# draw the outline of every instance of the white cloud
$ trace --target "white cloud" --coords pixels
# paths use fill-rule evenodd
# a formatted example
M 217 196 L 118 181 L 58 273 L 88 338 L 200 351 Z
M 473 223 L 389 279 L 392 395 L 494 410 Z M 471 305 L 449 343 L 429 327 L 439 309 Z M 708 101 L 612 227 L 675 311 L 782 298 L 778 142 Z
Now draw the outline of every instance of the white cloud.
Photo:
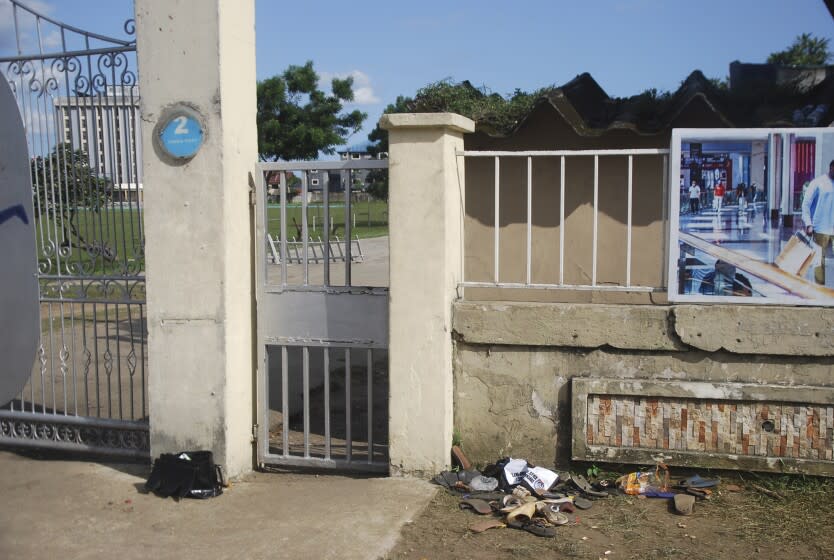
M 15 20 L 13 6 L 9 0 L 0 0 L 0 51 L 4 54 L 17 54 L 17 41 L 15 35 Z M 35 17 L 31 14 L 22 9 L 17 9 L 17 32 L 20 38 L 20 47 L 24 54 L 33 54 L 37 52 L 38 48 L 37 30 Z M 40 0 L 29 0 L 25 5 L 34 11 L 48 16 L 53 9 L 51 3 Z M 51 43 L 53 39 L 52 35 L 58 32 L 47 32 L 43 39 L 44 43 Z M 52 24 L 44 24 L 50 26 Z
M 354 99 L 352 103 L 356 105 L 370 105 L 380 103 L 380 99 L 374 93 L 370 78 L 367 74 L 359 70 L 354 70 L 348 73 L 338 73 L 320 72 L 319 75 L 322 83 L 329 84 L 333 78 L 344 79 L 348 77 L 353 78 L 353 85 Z

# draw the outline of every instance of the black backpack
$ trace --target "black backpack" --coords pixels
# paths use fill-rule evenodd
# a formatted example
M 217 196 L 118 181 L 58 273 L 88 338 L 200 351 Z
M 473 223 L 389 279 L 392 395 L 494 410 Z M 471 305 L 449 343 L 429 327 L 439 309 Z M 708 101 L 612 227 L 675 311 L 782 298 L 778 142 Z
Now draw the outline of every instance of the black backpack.
M 145 485 L 147 490 L 163 497 L 173 497 L 177 499 L 185 497 L 203 499 L 217 496 L 222 494 L 225 481 L 219 465 L 214 464 L 212 451 L 189 451 L 175 454 L 163 454 L 155 461 L 150 475 Z

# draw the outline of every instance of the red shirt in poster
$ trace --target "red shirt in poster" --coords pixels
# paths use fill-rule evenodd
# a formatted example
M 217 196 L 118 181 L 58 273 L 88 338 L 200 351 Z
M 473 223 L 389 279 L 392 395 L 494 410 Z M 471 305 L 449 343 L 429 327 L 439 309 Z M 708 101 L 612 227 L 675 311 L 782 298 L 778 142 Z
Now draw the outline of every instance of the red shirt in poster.
M 725 194 L 725 188 L 723 184 L 724 183 L 719 183 L 715 188 L 714 195 L 717 197 L 723 197 Z

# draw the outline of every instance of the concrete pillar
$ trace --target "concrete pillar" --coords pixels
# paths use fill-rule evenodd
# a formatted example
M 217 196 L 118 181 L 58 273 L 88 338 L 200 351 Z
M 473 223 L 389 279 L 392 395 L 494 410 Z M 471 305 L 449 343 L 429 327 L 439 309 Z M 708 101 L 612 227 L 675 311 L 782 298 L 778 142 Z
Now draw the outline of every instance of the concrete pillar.
M 150 430 L 152 455 L 180 450 L 209 449 L 232 478 L 253 468 L 252 432 L 253 410 L 253 302 L 248 173 L 253 170 L 257 158 L 254 0 L 135 0 L 144 157 L 142 162 L 145 209 Z M 153 141 L 154 128 L 174 104 L 187 104 L 202 122 L 205 142 L 192 160 L 176 162 L 164 157 Z
M 455 153 L 463 148 L 463 134 L 475 130 L 473 121 L 456 114 L 393 114 L 383 116 L 379 125 L 389 132 L 390 313 L 389 360 L 390 390 L 389 450 L 392 474 L 426 476 L 449 468 L 453 430 L 453 358 L 451 334 L 452 305 L 458 284 L 462 278 L 464 190 L 463 161 Z

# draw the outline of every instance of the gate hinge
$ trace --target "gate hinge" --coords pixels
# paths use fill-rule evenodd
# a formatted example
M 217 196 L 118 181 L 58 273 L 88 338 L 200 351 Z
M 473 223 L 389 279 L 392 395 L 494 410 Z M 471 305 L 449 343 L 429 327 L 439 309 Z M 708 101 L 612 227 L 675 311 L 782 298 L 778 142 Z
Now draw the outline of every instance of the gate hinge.
M 254 206 L 256 203 L 256 189 L 255 185 L 254 178 L 250 171 L 248 175 L 249 196 L 250 202 L 250 206 Z
M 256 442 L 258 438 L 258 429 L 259 427 L 257 423 L 254 423 L 252 427 L 252 443 Z

